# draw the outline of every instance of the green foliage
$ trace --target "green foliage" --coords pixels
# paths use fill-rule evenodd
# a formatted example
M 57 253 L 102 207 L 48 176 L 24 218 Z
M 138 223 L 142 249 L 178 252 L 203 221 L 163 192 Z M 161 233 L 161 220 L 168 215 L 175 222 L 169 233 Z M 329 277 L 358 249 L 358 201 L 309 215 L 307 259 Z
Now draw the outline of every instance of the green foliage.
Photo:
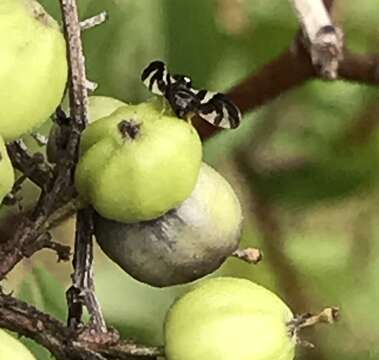
M 336 360 L 369 360 L 378 358 L 379 326 L 375 320 L 378 316 L 379 285 L 379 247 L 375 244 L 379 234 L 377 222 L 379 191 L 378 185 L 379 145 L 377 126 L 373 126 L 368 138 L 356 143 L 347 137 L 356 122 L 364 122 L 371 108 L 377 112 L 377 88 L 342 82 L 311 81 L 283 95 L 264 107 L 244 116 L 240 129 L 224 132 L 207 142 L 204 147 L 205 160 L 215 166 L 233 184 L 244 206 L 245 223 L 243 245 L 261 247 L 266 256 L 259 266 L 253 267 L 233 259 L 228 260 L 219 273 L 248 278 L 274 289 L 290 302 L 298 295 L 284 292 L 293 279 L 283 279 L 281 269 L 272 257 L 271 247 L 262 232 L 256 217 L 256 208 L 251 209 L 254 197 L 251 192 L 258 193 L 268 201 L 279 225 L 281 238 L 274 245 L 279 248 L 280 257 L 299 277 L 299 292 L 306 292 L 310 312 L 326 305 L 336 305 L 342 307 L 342 321 L 333 328 L 316 330 L 318 337 L 311 338 L 326 358 Z M 290 45 L 298 26 L 288 1 L 174 0 L 79 0 L 82 19 L 108 10 L 109 19 L 105 25 L 88 31 L 83 34 L 89 78 L 99 84 L 96 94 L 116 97 L 127 102 L 139 102 L 150 96 L 139 80 L 141 70 L 153 59 L 163 59 L 173 72 L 190 74 L 196 87 L 224 91 L 271 60 Z M 183 287 L 155 289 L 132 280 L 114 265 L 98 254 L 96 258 L 96 275 L 97 291 L 107 319 L 125 335 L 147 343 L 158 344 L 162 342 L 162 325 L 165 312 L 176 296 L 184 291 Z M 346 46 L 361 52 L 377 50 L 377 2 L 373 0 L 347 0 L 336 3 L 335 17 L 345 30 Z M 37 269 L 28 275 L 19 292 L 21 296 L 62 319 L 65 313 L 63 289 L 46 274 L 45 270 Z M 257 174 L 239 174 L 236 165 L 240 152 L 253 156 L 260 170 Z M 40 0 L 55 18 L 60 19 L 58 1 Z M 309 350 L 299 350 L 299 359 L 308 359 Z M 67 230 L 63 240 L 71 239 L 72 234 Z M 37 359 L 48 359 L 39 353 Z
M 17 292 L 17 296 L 21 299 L 35 306 L 40 310 L 48 313 L 64 322 L 66 314 L 65 289 L 45 267 L 39 266 L 35 266 L 25 279 L 21 284 Z M 24 338 L 19 339 L 31 350 L 38 360 L 51 360 L 52 357 L 48 351 L 30 339 Z

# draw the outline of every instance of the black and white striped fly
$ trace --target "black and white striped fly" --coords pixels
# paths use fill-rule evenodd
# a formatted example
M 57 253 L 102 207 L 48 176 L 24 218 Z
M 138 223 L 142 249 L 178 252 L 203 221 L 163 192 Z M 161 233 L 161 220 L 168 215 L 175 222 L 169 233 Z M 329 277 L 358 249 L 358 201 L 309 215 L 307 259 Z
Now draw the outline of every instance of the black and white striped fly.
M 184 119 L 189 119 L 196 114 L 202 119 L 217 127 L 226 128 L 237 128 L 241 119 L 241 114 L 237 106 L 224 94 L 211 92 L 204 89 L 198 91 L 192 87 L 192 81 L 188 76 L 182 75 L 170 75 L 164 63 L 160 61 L 153 61 L 142 72 L 141 78 L 146 87 L 153 93 L 165 97 L 176 115 L 177 116 Z

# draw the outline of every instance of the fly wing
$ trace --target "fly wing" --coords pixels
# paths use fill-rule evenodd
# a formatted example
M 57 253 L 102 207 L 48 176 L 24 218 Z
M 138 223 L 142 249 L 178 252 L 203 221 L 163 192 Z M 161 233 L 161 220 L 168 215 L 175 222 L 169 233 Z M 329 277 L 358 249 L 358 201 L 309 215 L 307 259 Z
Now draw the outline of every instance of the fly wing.
M 241 113 L 239 109 L 228 97 L 223 94 L 218 93 L 216 96 L 218 101 L 222 104 L 223 110 L 223 119 L 220 124 L 221 127 L 227 128 L 231 128 L 233 129 L 238 127 L 241 121 Z
M 222 128 L 236 128 L 240 123 L 241 117 L 241 113 L 237 107 L 228 97 L 221 93 L 216 93 L 210 92 L 206 90 L 201 90 L 196 94 L 200 101 L 200 105 L 197 114 L 204 120 L 210 123 L 215 126 Z
M 166 89 L 169 84 L 170 80 L 170 76 L 165 65 L 162 61 L 153 61 L 142 71 L 141 79 L 145 86 L 154 94 L 164 96 Z

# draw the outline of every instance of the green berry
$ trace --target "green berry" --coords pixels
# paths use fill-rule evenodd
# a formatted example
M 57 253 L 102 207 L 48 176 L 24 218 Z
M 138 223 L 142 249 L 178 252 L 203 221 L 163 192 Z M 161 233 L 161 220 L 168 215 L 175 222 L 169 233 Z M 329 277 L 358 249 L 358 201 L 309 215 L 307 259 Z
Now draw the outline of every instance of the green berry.
M 117 109 L 122 106 L 128 105 L 122 101 L 115 98 L 103 96 L 90 96 L 88 100 L 89 100 L 89 122 L 91 123 L 96 121 L 111 114 Z
M 12 360 L 10 359 L 19 360 L 35 360 L 35 358 L 29 350 L 19 341 L 5 331 L 0 329 L 0 359 L 7 359 Z
M 114 98 L 102 96 L 91 96 L 88 98 L 89 102 L 89 106 L 88 108 L 89 112 L 88 117 L 90 123 L 94 122 L 101 118 L 108 116 L 118 108 L 127 104 Z M 60 134 L 60 127 L 54 123 L 50 131 L 46 150 L 47 156 L 49 162 L 54 163 L 61 157 L 57 155 L 57 146 L 56 142 L 59 138 Z M 67 111 L 67 109 L 64 110 Z
M 109 116 L 90 124 L 83 134 L 81 144 L 81 150 L 82 156 L 79 162 L 75 176 L 75 182 L 79 193 L 82 199 L 92 204 L 99 214 L 109 219 L 129 223 L 154 219 L 177 206 L 190 195 L 196 183 L 201 163 L 202 149 L 199 137 L 195 129 L 187 122 L 172 116 L 165 115 L 162 109 L 156 103 L 144 103 L 137 105 L 130 105 L 119 108 Z
M 3 139 L 0 136 L 0 204 L 4 197 L 4 196 L 8 194 L 12 189 L 15 180 L 14 175 L 14 171 L 7 152 Z
M 67 78 L 66 45 L 62 34 L 57 23 L 47 14 L 39 3 L 34 0 L 0 0 L 0 32 L 1 36 L 0 47 L 0 81 L 2 85 L 0 92 L 0 134 L 7 141 L 15 139 L 31 131 L 39 126 L 46 120 L 59 104 L 63 95 Z
M 126 224 L 105 219 L 99 216 L 95 220 L 95 232 L 96 238 L 104 252 L 127 272 L 135 278 L 151 285 L 160 287 L 186 283 L 204 276 L 217 269 L 237 248 L 240 240 L 242 220 L 242 214 L 240 204 L 233 190 L 226 180 L 212 168 L 203 163 L 199 175 L 196 186 L 190 197 L 183 202 L 179 207 L 154 220 L 132 224 Z
M 248 280 L 233 278 L 214 278 L 216 279 L 205 280 L 181 298 L 170 308 L 165 321 L 165 351 L 167 360 L 293 360 L 297 336 L 289 334 L 287 324 L 293 317 L 292 312 L 280 298 L 268 290 Z

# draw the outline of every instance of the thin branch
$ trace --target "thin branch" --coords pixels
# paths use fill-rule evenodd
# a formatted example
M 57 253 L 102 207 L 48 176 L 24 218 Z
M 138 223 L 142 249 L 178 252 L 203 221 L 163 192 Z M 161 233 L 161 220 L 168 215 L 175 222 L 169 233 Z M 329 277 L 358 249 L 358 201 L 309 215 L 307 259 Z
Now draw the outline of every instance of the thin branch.
M 58 261 L 68 261 L 70 258 L 70 247 L 53 241 L 52 235 L 48 231 L 38 238 L 29 246 L 22 251 L 22 255 L 29 258 L 35 253 L 40 250 L 44 249 L 44 248 L 52 250 L 57 254 Z
M 72 216 L 78 211 L 78 207 L 76 203 L 76 198 L 73 198 L 72 200 L 64 204 L 59 208 L 54 211 L 45 221 L 43 228 L 44 230 L 48 231 L 53 229 L 61 224 L 66 220 Z
M 80 27 L 81 31 L 84 31 L 93 28 L 102 24 L 107 20 L 108 16 L 107 12 L 105 11 L 104 11 L 99 14 L 92 17 L 84 20 L 80 22 Z
M 40 311 L 34 307 L 26 303 L 0 291 L 0 327 L 16 332 L 21 335 L 26 336 L 32 339 L 49 350 L 57 359 L 62 360 L 74 359 L 75 360 L 103 360 L 110 359 L 139 360 L 147 359 L 154 360 L 157 356 L 162 355 L 162 349 L 157 347 L 149 347 L 128 342 L 121 342 L 113 346 L 101 344 L 95 344 L 89 343 L 78 337 L 77 333 L 56 319 Z
M 75 0 L 60 0 L 62 15 L 67 46 L 69 64 L 70 82 L 69 92 L 70 96 L 70 116 L 76 126 L 80 129 L 83 130 L 88 122 L 88 97 L 86 84 L 85 61 L 83 53 L 81 38 L 81 31 L 77 5 Z
M 14 232 L 12 237 L 0 245 L 0 257 L 2 260 L 0 263 L 0 280 L 22 260 L 24 252 L 30 247 L 33 247 L 33 243 L 46 232 L 46 223 L 55 211 L 59 209 L 72 199 L 75 195 L 72 177 L 74 169 L 74 162 L 67 159 L 58 167 L 58 172 L 51 189 L 47 190 L 43 189 L 40 197 L 31 215 L 24 217 L 20 224 Z
M 301 24 L 308 48 L 311 56 L 312 62 L 322 77 L 329 79 L 333 79 L 337 78 L 338 64 L 342 60 L 343 38 L 342 31 L 333 25 L 328 13 L 322 0 L 290 0 L 293 6 Z
M 284 52 L 276 58 L 256 71 L 231 89 L 226 93 L 239 108 L 243 113 L 253 110 L 271 101 L 280 95 L 304 83 L 314 75 L 314 69 L 307 53 L 302 45 L 298 46 L 296 42 L 292 48 Z M 201 136 L 204 140 L 214 135 L 220 131 L 220 128 L 214 127 L 206 122 L 195 118 L 194 123 Z
M 164 351 L 163 347 L 151 347 L 126 341 L 121 341 L 115 345 L 109 346 L 105 346 L 101 345 L 91 344 L 91 349 L 96 350 L 102 354 L 112 359 L 116 359 L 125 360 L 131 359 L 131 356 L 134 356 L 136 360 L 140 360 L 145 359 L 153 360 L 157 357 L 161 357 L 164 355 Z
M 24 218 L 20 225 L 16 230 L 11 238 L 0 245 L 0 255 L 2 260 L 0 264 L 0 281 L 23 257 L 23 253 L 35 241 L 46 232 L 45 226 L 46 222 L 53 213 L 75 197 L 76 193 L 73 183 L 73 177 L 78 157 L 79 150 L 80 134 L 87 123 L 88 105 L 87 90 L 85 84 L 84 59 L 82 52 L 80 37 L 80 29 L 76 12 L 76 3 L 72 0 L 62 0 L 61 4 L 66 16 L 65 26 L 66 36 L 69 41 L 68 50 L 70 61 L 70 65 L 74 70 L 70 72 L 71 76 L 70 96 L 71 106 L 71 121 L 66 125 L 67 131 L 62 131 L 62 136 L 67 137 L 67 141 L 61 141 L 65 146 L 65 151 L 56 168 L 52 184 L 46 187 L 45 178 L 40 178 L 33 175 L 42 187 L 41 195 L 31 215 Z M 25 152 L 20 143 L 15 143 L 16 151 L 21 154 L 24 162 Z M 72 20 L 76 21 L 76 27 L 69 24 Z M 79 98 L 74 95 L 74 91 L 80 94 Z M 21 163 L 20 156 L 14 158 Z
M 355 54 L 348 50 L 344 50 L 344 58 L 342 62 L 340 62 L 338 73 L 338 77 L 343 80 L 370 85 L 379 86 L 379 54 Z
M 71 120 L 62 125 L 65 131 L 61 131 L 61 136 L 65 138 L 59 142 L 65 145 L 65 149 L 60 160 L 55 169 L 54 179 L 49 187 L 43 187 L 40 197 L 31 215 L 24 218 L 20 225 L 16 230 L 11 238 L 0 246 L 0 255 L 3 260 L 0 263 L 0 280 L 4 278 L 9 271 L 20 261 L 22 260 L 24 251 L 30 247 L 33 247 L 33 243 L 46 232 L 46 223 L 53 213 L 72 200 L 76 195 L 73 178 L 76 164 L 78 160 L 80 135 L 87 122 L 87 90 L 85 85 L 84 70 L 79 71 L 75 70 L 71 73 L 72 77 L 72 85 L 70 89 L 74 88 L 80 93 L 83 98 L 76 100 L 71 89 L 70 91 L 71 103 Z M 83 64 L 84 58 L 74 50 L 73 54 L 70 58 L 70 64 Z M 73 16 L 71 2 L 62 0 L 63 6 L 69 13 L 69 16 Z M 78 42 L 73 30 L 70 27 L 67 31 L 69 37 L 74 43 Z M 77 28 L 79 31 L 79 44 L 80 42 L 80 29 L 77 22 Z M 71 55 L 71 46 L 67 46 Z M 79 82 L 83 79 L 83 85 Z
M 226 93 L 240 109 L 243 114 L 256 109 L 275 99 L 279 96 L 303 84 L 309 80 L 318 78 L 317 74 L 311 63 L 309 56 L 302 45 L 296 42 L 291 49 L 284 52 L 280 55 L 235 86 Z M 339 79 L 351 82 L 379 86 L 379 54 L 355 54 L 345 49 L 343 60 L 339 63 L 338 74 Z M 195 118 L 194 123 L 204 141 L 209 138 L 220 132 L 220 128 L 214 127 L 206 122 Z
M 70 247 L 54 242 L 49 232 L 35 230 L 27 218 L 24 218 L 21 224 L 16 231 L 16 238 L 23 240 L 16 248 L 9 248 L 9 243 L 2 244 L 0 251 L 0 257 L 2 260 L 0 263 L 0 279 L 4 279 L 10 270 L 19 262 L 24 258 L 28 258 L 37 252 L 45 248 L 55 251 L 59 261 L 68 261 L 70 257 Z M 20 235 L 20 232 L 27 229 L 28 233 L 24 236 Z
M 298 33 L 289 49 L 285 51 L 232 88 L 226 93 L 231 99 L 240 109 L 243 114 L 256 109 L 275 99 L 286 92 L 304 84 L 306 81 L 319 78 L 319 74 L 314 67 L 308 52 L 305 47 L 302 38 Z M 357 54 L 353 53 L 347 49 L 344 49 L 342 59 L 339 63 L 338 72 L 338 79 L 359 83 L 377 86 L 379 85 L 379 54 Z M 215 135 L 221 130 L 195 117 L 193 122 L 203 140 L 205 140 Z M 333 3 L 333 0 L 324 0 L 325 7 L 329 11 Z
M 370 140 L 372 136 L 375 136 L 375 131 L 379 125 L 379 99 L 375 99 L 373 102 L 366 104 L 364 108 L 357 116 L 349 125 L 346 130 L 342 133 L 339 140 L 336 144 L 341 148 L 348 146 L 364 145 L 368 141 Z
M 102 334 L 107 334 L 107 327 L 103 317 L 100 305 L 95 295 L 92 264 L 93 260 L 93 248 L 92 244 L 93 228 L 93 213 L 92 209 L 85 209 L 79 211 L 77 215 L 77 224 L 75 240 L 75 255 L 73 261 L 74 272 L 72 276 L 73 284 L 69 290 L 67 295 L 69 310 L 68 325 L 73 328 L 79 329 L 83 327 L 82 320 L 82 307 L 84 303 L 90 315 L 90 333 L 96 337 Z
M 13 166 L 41 188 L 45 188 L 50 185 L 53 177 L 53 174 L 49 166 L 45 162 L 41 163 L 40 158 L 30 155 L 26 146 L 21 140 L 17 140 L 8 144 L 7 145 L 7 150 L 11 160 Z
M 70 247 L 51 240 L 47 241 L 43 244 L 43 248 L 49 249 L 55 251 L 57 255 L 57 260 L 58 262 L 63 261 L 69 261 L 70 259 L 70 254 L 71 250 Z
M 83 325 L 82 320 L 83 305 L 84 303 L 90 315 L 90 323 L 85 334 L 86 338 L 96 343 L 114 342 L 118 340 L 118 336 L 113 332 L 108 330 L 102 314 L 101 308 L 95 294 L 94 287 L 92 261 L 93 263 L 93 245 L 92 241 L 93 229 L 93 213 L 91 209 L 79 210 L 77 217 L 73 265 L 74 267 L 74 272 L 72 276 L 73 284 L 67 293 L 67 297 L 69 310 L 68 323 L 70 327 L 77 329 L 81 329 Z M 69 88 L 70 98 L 70 116 L 80 133 L 88 123 L 88 97 L 86 71 L 81 39 L 81 29 L 76 1 L 74 0 L 61 0 L 61 6 L 68 51 L 70 74 L 70 84 Z

